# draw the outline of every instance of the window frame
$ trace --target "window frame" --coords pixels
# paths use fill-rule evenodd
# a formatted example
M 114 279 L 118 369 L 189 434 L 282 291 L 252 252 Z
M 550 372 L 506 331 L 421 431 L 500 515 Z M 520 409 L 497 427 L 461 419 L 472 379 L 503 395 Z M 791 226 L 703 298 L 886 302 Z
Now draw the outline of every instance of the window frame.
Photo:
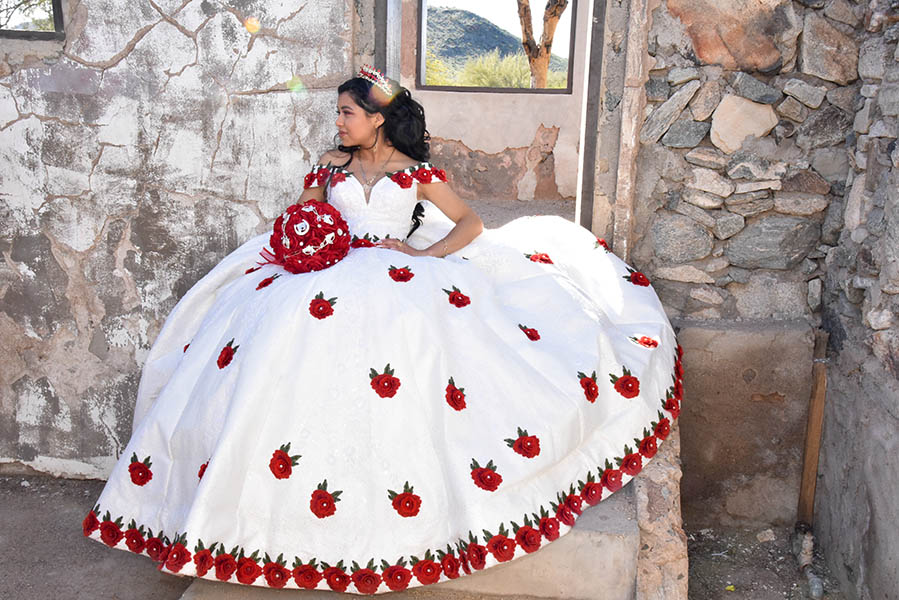
M 40 40 L 64 40 L 65 36 L 64 23 L 62 7 L 62 0 L 51 0 L 51 4 L 53 15 L 54 31 L 37 31 L 6 29 L 0 29 L 0 38 L 11 39 Z
M 418 0 L 417 39 L 417 49 L 415 77 L 415 85 L 417 90 L 488 93 L 539 94 L 566 94 L 570 96 L 573 92 L 574 62 L 577 27 L 578 0 L 570 0 L 571 20 L 567 82 L 566 88 L 527 88 L 477 87 L 434 85 L 428 85 L 422 82 L 423 64 L 428 51 L 424 46 L 426 11 L 426 0 Z

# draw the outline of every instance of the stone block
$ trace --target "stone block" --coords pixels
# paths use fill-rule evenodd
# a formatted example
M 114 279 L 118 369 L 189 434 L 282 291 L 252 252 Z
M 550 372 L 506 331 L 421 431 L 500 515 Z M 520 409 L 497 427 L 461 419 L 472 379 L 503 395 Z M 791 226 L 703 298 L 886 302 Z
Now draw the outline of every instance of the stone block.
M 853 39 L 839 31 L 824 18 L 811 11 L 806 13 L 800 46 L 800 63 L 802 72 L 829 81 L 844 85 L 858 78 L 858 46 Z
M 740 149 L 745 139 L 750 136 L 762 137 L 768 134 L 779 121 L 771 105 L 756 103 L 741 97 L 732 95 L 726 95 L 715 110 L 712 117 L 711 140 L 714 145 L 728 154 Z
M 685 160 L 689 163 L 698 166 L 713 169 L 724 168 L 728 162 L 728 157 L 718 150 L 710 147 L 700 147 L 692 150 L 685 155 Z
M 793 97 L 788 97 L 776 107 L 776 111 L 783 116 L 799 123 L 803 122 L 807 117 L 809 113 L 808 108 Z
M 796 140 L 796 145 L 806 151 L 816 148 L 836 145 L 844 141 L 846 136 L 851 130 L 852 122 L 845 112 L 833 106 L 829 106 L 816 112 L 805 121 L 799 128 Z
M 808 282 L 807 303 L 811 310 L 817 310 L 821 304 L 823 284 L 821 278 L 814 278 Z
M 671 267 L 659 267 L 654 270 L 654 278 L 689 283 L 714 283 L 713 278 L 701 270 L 691 265 L 680 265 Z
M 670 86 L 666 80 L 660 78 L 650 77 L 645 85 L 646 97 L 647 101 L 654 102 L 662 102 L 668 99 L 670 90 Z
M 887 118 L 878 120 L 872 123 L 868 133 L 871 138 L 878 137 L 896 138 L 899 133 L 899 127 L 896 120 L 888 117 Z
M 706 323 L 681 327 L 678 338 L 684 349 L 685 395 L 680 425 L 684 432 L 681 453 L 684 469 L 681 485 L 684 517 L 690 528 L 730 525 L 753 526 L 792 525 L 795 521 L 812 361 L 813 334 L 809 325 L 798 320 L 748 324 Z
M 688 217 L 680 215 L 657 213 L 651 228 L 653 248 L 656 256 L 663 261 L 675 263 L 680 263 L 703 258 L 710 254 L 713 246 L 713 239 L 706 229 Z
M 732 85 L 737 94 L 752 101 L 767 104 L 772 104 L 780 100 L 783 95 L 781 91 L 776 88 L 772 87 L 744 72 L 739 72 L 733 77 Z
M 733 183 L 720 175 L 714 170 L 698 167 L 692 170 L 691 176 L 686 183 L 687 187 L 716 195 L 723 198 L 728 196 L 733 193 L 735 187 Z
M 653 111 L 643 124 L 640 133 L 640 142 L 645 143 L 656 143 L 661 137 L 676 120 L 700 86 L 699 81 L 689 81 L 667 100 Z
M 720 208 L 723 203 L 722 197 L 720 196 L 689 188 L 684 191 L 682 198 L 684 202 L 694 205 L 703 209 L 713 209 Z
M 671 85 L 676 86 L 694 80 L 699 79 L 700 75 L 699 69 L 694 67 L 674 67 L 668 73 L 667 81 Z
M 856 113 L 853 124 L 853 128 L 856 133 L 868 134 L 872 121 L 871 110 L 873 106 L 873 101 L 870 99 L 866 99 L 862 108 Z
M 882 36 L 874 36 L 863 41 L 859 49 L 858 72 L 859 76 L 863 78 L 880 80 L 884 77 L 887 61 L 892 59 L 885 40 Z
M 855 86 L 849 86 L 845 87 L 838 87 L 828 90 L 826 94 L 826 99 L 833 105 L 848 113 L 853 113 L 856 109 L 856 94 L 857 90 Z
M 699 144 L 708 132 L 710 128 L 710 123 L 690 120 L 680 120 L 674 122 L 661 139 L 661 143 L 666 146 L 674 148 L 694 148 Z
M 854 27 L 858 25 L 861 20 L 847 0 L 829 0 L 826 5 L 823 12 L 825 16 L 834 20 Z
M 795 216 L 777 215 L 769 215 L 754 221 L 729 240 L 725 253 L 732 265 L 748 268 L 777 269 L 784 270 L 793 268 L 817 245 L 820 235 L 820 225 L 810 220 Z
M 689 107 L 694 120 L 699 121 L 704 121 L 710 117 L 719 103 L 723 93 L 723 86 L 721 82 L 717 80 L 710 80 L 705 82 L 690 102 Z
M 812 168 L 824 179 L 832 184 L 844 182 L 848 173 L 849 165 L 847 150 L 843 148 L 822 148 L 815 150 L 812 154 Z
M 827 199 L 823 196 L 815 194 L 802 192 L 775 192 L 775 210 L 781 213 L 802 216 L 809 216 L 820 212 L 827 208 L 828 204 Z
M 706 227 L 713 228 L 715 224 L 715 219 L 710 213 L 697 205 L 684 201 L 680 201 L 674 208 L 675 212 L 689 217 Z
M 726 212 L 716 219 L 713 231 L 716 237 L 723 240 L 731 237 L 744 228 L 745 222 L 744 217 L 738 214 Z
M 815 86 L 797 78 L 793 78 L 786 81 L 783 89 L 784 93 L 798 100 L 810 108 L 818 108 L 823 101 L 827 92 L 827 88 L 820 86 Z
M 750 196 L 756 193 L 761 193 L 766 194 L 760 198 L 746 201 L 742 201 L 738 203 L 728 203 L 727 208 L 732 212 L 740 215 L 746 218 L 757 215 L 772 209 L 774 205 L 773 198 L 768 197 L 766 192 L 755 192 L 755 193 L 745 194 L 742 196 Z
M 783 161 L 771 160 L 747 151 L 740 151 L 733 154 L 727 166 L 727 175 L 732 178 L 737 179 L 771 180 L 779 179 L 785 175 L 786 171 L 786 165 Z
M 779 180 L 765 180 L 761 181 L 757 181 L 741 182 L 736 184 L 735 194 L 745 194 L 757 191 L 766 190 L 779 190 L 782 186 L 782 182 Z

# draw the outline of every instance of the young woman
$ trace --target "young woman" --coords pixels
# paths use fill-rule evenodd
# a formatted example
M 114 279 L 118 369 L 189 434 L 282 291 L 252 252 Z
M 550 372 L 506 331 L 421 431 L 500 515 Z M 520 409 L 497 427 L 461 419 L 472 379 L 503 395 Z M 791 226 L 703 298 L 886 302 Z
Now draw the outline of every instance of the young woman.
M 342 213 L 355 240 L 345 259 L 323 270 L 293 275 L 277 264 L 258 264 L 269 233 L 252 239 L 229 255 L 180 300 L 148 355 L 139 391 L 132 438 L 96 505 L 83 522 L 84 534 L 115 547 L 149 555 L 166 572 L 252 585 L 375 593 L 446 581 L 536 551 L 569 530 L 582 510 L 618 490 L 652 458 L 678 415 L 683 392 L 680 347 L 648 279 L 622 262 L 588 231 L 557 217 L 525 217 L 483 234 L 481 220 L 450 188 L 445 172 L 430 163 L 423 109 L 405 90 L 369 67 L 338 88 L 336 128 L 341 143 L 307 173 L 301 200 L 326 201 Z

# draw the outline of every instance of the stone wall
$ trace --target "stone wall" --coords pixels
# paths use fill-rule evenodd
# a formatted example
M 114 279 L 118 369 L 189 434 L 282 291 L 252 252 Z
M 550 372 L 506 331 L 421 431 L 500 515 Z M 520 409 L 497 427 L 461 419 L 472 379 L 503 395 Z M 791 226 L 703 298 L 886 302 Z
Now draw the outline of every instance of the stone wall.
M 0 41 L 0 316 L 0 464 L 14 462 L 59 475 L 104 477 L 127 440 L 141 364 L 166 315 L 187 289 L 230 250 L 265 227 L 302 190 L 301 175 L 333 141 L 334 88 L 373 56 L 372 0 L 334 0 L 327 2 L 220 2 L 209 0 L 134 2 L 68 0 L 65 4 L 66 42 Z M 243 25 L 249 16 L 258 19 L 259 30 Z
M 830 243 L 824 263 L 823 325 L 830 333 L 827 406 L 816 509 L 818 533 L 830 566 L 852 598 L 882 598 L 894 596 L 899 586 L 899 541 L 895 535 L 899 514 L 899 470 L 896 459 L 899 443 L 899 331 L 899 153 L 896 140 L 899 128 L 899 5 L 875 2 L 871 11 L 853 24 L 860 43 L 858 70 L 861 84 L 852 102 L 853 130 L 848 139 L 849 173 L 845 182 L 846 194 L 842 206 L 842 230 Z

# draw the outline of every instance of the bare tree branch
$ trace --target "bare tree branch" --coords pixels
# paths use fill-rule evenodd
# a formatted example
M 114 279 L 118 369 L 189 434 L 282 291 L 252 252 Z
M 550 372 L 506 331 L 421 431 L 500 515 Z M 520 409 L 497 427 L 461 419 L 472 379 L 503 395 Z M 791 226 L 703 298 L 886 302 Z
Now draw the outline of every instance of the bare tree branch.
M 546 88 L 548 71 L 554 34 L 561 16 L 568 5 L 568 0 L 548 0 L 544 11 L 543 30 L 539 46 L 534 39 L 531 13 L 529 0 L 517 0 L 519 17 L 522 29 L 522 45 L 529 62 L 531 73 L 531 88 Z

